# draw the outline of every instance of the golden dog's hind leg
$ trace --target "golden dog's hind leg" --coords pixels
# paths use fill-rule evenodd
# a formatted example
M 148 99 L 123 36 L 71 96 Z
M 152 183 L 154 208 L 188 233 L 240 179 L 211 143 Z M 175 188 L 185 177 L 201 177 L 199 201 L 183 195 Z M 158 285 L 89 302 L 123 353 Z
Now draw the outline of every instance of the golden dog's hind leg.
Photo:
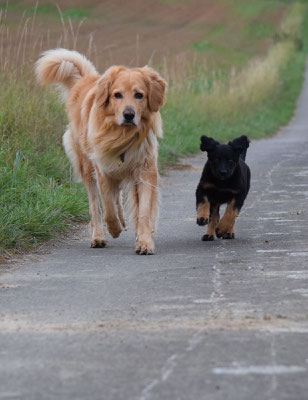
M 211 206 L 209 223 L 208 228 L 206 233 L 202 238 L 203 241 L 213 241 L 214 239 L 215 229 L 219 221 L 220 216 L 219 215 L 219 205 L 213 205 L 215 206 Z
M 224 215 L 218 225 L 216 229 L 216 235 L 218 238 L 229 239 L 234 239 L 234 226 L 235 220 L 238 215 L 238 211 L 234 206 L 234 201 L 233 201 L 227 205 Z
M 152 237 L 154 237 L 156 233 L 157 228 L 158 210 L 159 197 L 159 193 L 158 184 L 154 190 L 154 187 L 152 191 L 151 202 L 151 208 L 150 221 L 151 231 Z
M 125 221 L 123 208 L 122 203 L 122 194 L 120 190 L 117 201 L 118 211 L 118 216 L 122 226 L 124 228 L 126 227 L 126 223 Z
M 147 255 L 154 254 L 155 248 L 152 236 L 152 233 L 156 226 L 158 191 L 158 175 L 155 166 L 147 168 L 143 171 L 137 184 L 137 192 L 133 197 L 133 201 L 137 201 L 137 221 L 136 228 L 137 232 L 136 245 L 136 254 Z
M 97 189 L 96 182 L 90 190 L 87 186 L 88 191 L 89 205 L 90 209 L 91 223 L 92 232 L 91 245 L 92 248 L 102 248 L 106 246 L 107 242 L 103 228 L 102 217 L 102 213 L 100 205 L 100 201 L 99 194 Z
M 99 195 L 96 181 L 94 177 L 94 170 L 92 165 L 88 160 L 84 160 L 82 165 L 81 172 L 82 178 L 88 193 L 89 207 L 90 214 L 91 220 L 91 227 L 92 231 L 91 246 L 93 248 L 102 248 L 106 246 L 107 242 L 104 231 L 103 226 L 102 215 L 102 211 L 100 205 L 100 199 Z
M 104 218 L 107 225 L 107 228 L 112 237 L 115 238 L 119 237 L 119 236 L 122 231 L 122 226 L 118 214 L 118 210 L 119 186 L 119 182 L 111 178 L 106 175 L 102 175 L 96 166 L 97 182 L 103 205 Z
M 80 174 L 88 194 L 89 210 L 91 221 L 91 247 L 105 247 L 107 243 L 103 227 L 102 212 L 100 205 L 100 199 L 97 186 L 93 164 L 91 162 L 82 152 L 78 143 L 74 142 L 70 129 L 68 129 L 63 136 L 63 144 L 67 155 L 76 173 Z

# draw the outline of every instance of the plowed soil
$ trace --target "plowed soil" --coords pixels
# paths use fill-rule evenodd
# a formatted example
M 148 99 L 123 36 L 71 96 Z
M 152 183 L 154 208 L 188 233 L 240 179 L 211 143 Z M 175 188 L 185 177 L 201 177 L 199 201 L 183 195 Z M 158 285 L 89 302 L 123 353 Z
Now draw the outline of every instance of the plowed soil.
M 173 61 L 180 62 L 201 56 L 211 65 L 216 66 L 240 63 L 265 51 L 272 42 L 272 38 L 267 36 L 254 38 L 246 37 L 245 28 L 256 19 L 270 26 L 278 26 L 287 6 L 282 5 L 275 8 L 267 8 L 255 17 L 244 15 L 238 10 L 242 0 L 233 1 L 227 0 L 161 0 L 101 1 L 70 0 L 58 2 L 62 11 L 73 10 L 80 10 L 86 17 L 65 18 L 62 23 L 55 8 L 52 13 L 39 8 L 33 25 L 33 8 L 36 3 L 32 0 L 11 1 L 7 17 L 7 23 L 10 33 L 10 40 L 5 39 L 4 30 L 0 32 L 4 48 L 10 51 L 10 58 L 14 58 L 14 48 L 16 53 L 19 47 L 25 52 L 24 59 L 36 57 L 41 50 L 58 46 L 75 48 L 86 54 L 102 69 L 114 64 L 124 64 L 129 66 L 149 64 L 160 66 Z M 50 2 L 41 1 L 39 7 L 53 7 Z M 196 50 L 193 45 L 201 41 L 201 48 Z M 26 27 L 21 39 L 22 26 Z

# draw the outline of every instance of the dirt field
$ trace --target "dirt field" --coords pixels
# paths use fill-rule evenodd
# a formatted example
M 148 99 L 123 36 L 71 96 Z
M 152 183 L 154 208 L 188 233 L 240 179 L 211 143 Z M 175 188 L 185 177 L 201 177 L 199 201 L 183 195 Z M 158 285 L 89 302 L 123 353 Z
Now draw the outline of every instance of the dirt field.
M 112 64 L 143 65 L 147 63 L 162 67 L 173 62 L 180 63 L 189 61 L 194 58 L 204 61 L 210 66 L 219 67 L 242 64 L 255 55 L 262 54 L 273 41 L 271 33 L 283 17 L 286 7 L 283 3 L 265 6 L 265 2 L 251 1 L 248 9 L 243 0 L 178 0 L 133 0 L 128 3 L 122 0 L 118 1 L 61 1 L 57 2 L 63 14 L 62 22 L 55 4 L 41 0 L 37 7 L 35 0 L 17 1 L 10 0 L 6 14 L 6 2 L 0 3 L 2 11 L 2 21 L 7 18 L 0 31 L 1 35 L 2 58 L 12 61 L 18 59 L 18 64 L 36 57 L 41 50 L 58 46 L 75 48 L 86 54 L 102 69 Z

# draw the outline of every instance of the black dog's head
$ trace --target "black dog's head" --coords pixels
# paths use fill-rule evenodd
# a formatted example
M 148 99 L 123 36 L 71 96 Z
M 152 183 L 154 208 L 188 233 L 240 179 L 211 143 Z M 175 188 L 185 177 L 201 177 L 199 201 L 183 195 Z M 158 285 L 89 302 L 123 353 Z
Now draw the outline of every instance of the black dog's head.
M 248 137 L 244 135 L 231 141 L 227 144 L 221 144 L 215 140 L 211 138 L 204 136 L 201 137 L 201 141 L 200 150 L 208 152 L 208 162 L 212 173 L 217 179 L 224 180 L 230 178 L 233 174 L 236 167 L 238 165 L 239 159 L 245 160 L 246 152 L 249 146 L 249 142 Z

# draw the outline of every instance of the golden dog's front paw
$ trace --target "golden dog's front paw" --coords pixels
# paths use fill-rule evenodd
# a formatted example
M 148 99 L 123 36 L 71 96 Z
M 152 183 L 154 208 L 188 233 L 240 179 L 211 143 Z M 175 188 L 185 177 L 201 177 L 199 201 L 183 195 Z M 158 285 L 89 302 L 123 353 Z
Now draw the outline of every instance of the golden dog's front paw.
M 155 248 L 154 243 L 152 239 L 148 240 L 147 239 L 145 240 L 137 240 L 136 245 L 136 253 L 142 255 L 153 255 L 155 252 Z
M 105 239 L 99 238 L 93 238 L 91 241 L 91 243 L 90 247 L 93 248 L 103 248 L 107 245 L 107 241 Z
M 121 232 L 122 232 L 122 226 L 119 220 L 117 219 L 113 219 L 115 220 L 106 220 L 107 228 L 112 237 L 115 238 L 119 237 Z

